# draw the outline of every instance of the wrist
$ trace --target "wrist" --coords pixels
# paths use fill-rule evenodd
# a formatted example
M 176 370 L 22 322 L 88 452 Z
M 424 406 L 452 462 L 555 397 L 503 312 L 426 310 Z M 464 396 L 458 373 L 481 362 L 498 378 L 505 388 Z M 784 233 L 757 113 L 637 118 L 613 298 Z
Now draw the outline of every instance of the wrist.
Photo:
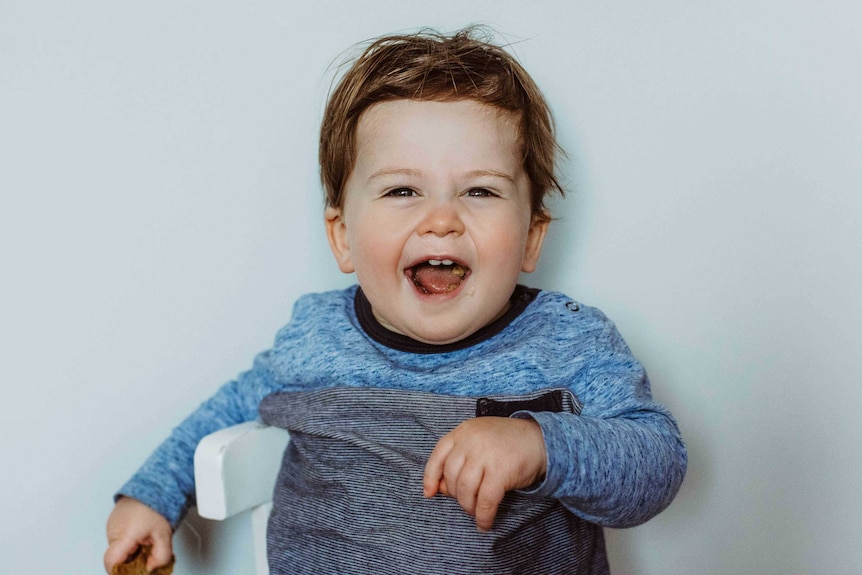
M 547 472 L 548 460 L 546 445 L 542 428 L 538 421 L 534 418 L 532 413 L 521 411 L 512 415 L 511 418 L 522 422 L 526 435 L 532 438 L 530 442 L 532 446 L 529 451 L 531 458 L 530 468 L 535 471 L 529 486 L 521 489 L 519 491 L 529 492 L 538 488 L 545 480 Z

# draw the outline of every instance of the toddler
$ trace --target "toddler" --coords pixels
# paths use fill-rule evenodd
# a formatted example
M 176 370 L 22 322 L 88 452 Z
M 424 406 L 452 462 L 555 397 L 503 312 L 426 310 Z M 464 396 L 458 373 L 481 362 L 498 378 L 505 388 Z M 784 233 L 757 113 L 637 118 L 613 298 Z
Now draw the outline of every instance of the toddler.
M 108 523 L 109 546 L 104 559 L 108 570 L 143 544 L 151 544 L 150 569 L 170 560 L 172 533 L 194 501 L 193 453 L 200 438 L 221 428 L 258 418 L 289 431 L 291 437 L 276 485 L 267 536 L 270 573 L 443 573 L 609 573 L 601 526 L 622 527 L 643 523 L 669 505 L 686 472 L 686 451 L 670 412 L 652 401 L 647 376 L 611 322 L 603 314 L 564 295 L 518 285 L 519 273 L 535 270 L 551 218 L 544 201 L 548 193 L 561 190 L 554 173 L 556 144 L 550 111 L 532 79 L 506 51 L 468 29 L 449 36 L 429 32 L 385 37 L 372 42 L 337 84 L 327 103 L 320 136 L 320 169 L 326 195 L 325 224 L 329 243 L 340 271 L 357 274 L 357 287 L 299 298 L 290 321 L 248 371 L 220 389 L 181 424 L 119 492 Z

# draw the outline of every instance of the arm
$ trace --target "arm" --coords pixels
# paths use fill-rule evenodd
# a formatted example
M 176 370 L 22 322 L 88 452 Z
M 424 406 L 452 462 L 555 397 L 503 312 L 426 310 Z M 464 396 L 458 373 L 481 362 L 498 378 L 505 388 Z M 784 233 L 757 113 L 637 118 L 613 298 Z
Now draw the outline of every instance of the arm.
M 548 460 L 545 480 L 530 494 L 557 498 L 574 513 L 591 522 L 617 528 L 638 525 L 655 516 L 670 504 L 682 482 L 687 462 L 685 449 L 673 419 L 659 411 L 651 412 L 624 413 L 616 417 L 595 417 L 545 413 L 530 414 L 540 424 L 547 447 Z
M 199 441 L 205 436 L 215 431 L 256 418 L 259 400 L 271 391 L 267 352 L 256 358 L 252 369 L 226 385 L 181 423 L 115 496 L 116 504 L 108 520 L 107 531 L 109 545 L 104 557 L 105 567 L 108 573 L 114 565 L 124 561 L 139 545 L 148 544 L 154 546 L 148 561 L 149 570 L 168 563 L 172 554 L 171 536 L 190 506 L 194 504 L 194 452 Z
M 225 385 L 212 397 L 201 405 L 174 430 L 127 483 L 118 491 L 118 496 L 132 497 L 158 512 L 166 518 L 174 530 L 190 506 L 194 505 L 194 452 L 200 440 L 207 435 L 230 426 L 256 419 L 258 415 L 258 405 L 263 396 L 271 392 L 268 361 L 270 353 L 264 352 L 256 358 L 252 369 L 244 373 L 236 380 Z
M 648 380 L 641 364 L 634 359 L 612 323 L 596 312 L 590 317 L 587 337 L 575 339 L 572 356 L 579 365 L 568 372 L 569 387 L 584 404 L 581 414 L 522 411 L 513 414 L 514 419 L 482 418 L 468 420 L 441 439 L 425 467 L 424 489 L 426 497 L 439 493 L 455 497 L 468 514 L 475 516 L 480 529 L 490 529 L 499 503 L 507 490 L 522 489 L 525 494 L 558 499 L 573 513 L 593 523 L 616 527 L 632 526 L 644 522 L 666 507 L 679 489 L 686 467 L 686 452 L 675 422 L 666 410 L 651 400 Z M 537 363 L 548 365 L 553 373 L 566 373 L 566 366 L 551 363 L 564 354 L 553 353 L 549 361 L 541 357 Z M 528 421 L 534 427 L 515 426 Z M 535 454 L 543 459 L 536 463 Z
M 527 494 L 558 499 L 572 512 L 590 522 L 612 527 L 627 527 L 645 522 L 669 505 L 680 486 L 685 470 L 686 454 L 673 420 L 660 414 L 647 414 L 634 418 L 590 418 L 571 414 L 544 412 L 518 412 L 511 418 L 487 417 L 468 420 L 439 441 L 427 463 L 424 478 L 424 495 L 431 498 L 438 493 L 455 498 L 468 515 L 475 516 L 478 529 L 485 532 L 491 528 L 499 505 L 507 491 L 530 488 Z
M 647 521 L 669 505 L 681 485 L 687 465 L 687 455 L 677 424 L 667 410 L 652 401 L 648 378 L 641 364 L 635 360 L 612 323 L 608 322 L 596 340 L 596 358 L 584 373 L 583 383 L 577 386 L 577 393 L 584 406 L 581 415 L 542 412 L 536 413 L 520 412 L 516 416 L 533 418 L 541 427 L 548 455 L 546 476 L 543 482 L 529 493 L 558 499 L 572 512 L 589 521 L 611 527 L 629 527 Z

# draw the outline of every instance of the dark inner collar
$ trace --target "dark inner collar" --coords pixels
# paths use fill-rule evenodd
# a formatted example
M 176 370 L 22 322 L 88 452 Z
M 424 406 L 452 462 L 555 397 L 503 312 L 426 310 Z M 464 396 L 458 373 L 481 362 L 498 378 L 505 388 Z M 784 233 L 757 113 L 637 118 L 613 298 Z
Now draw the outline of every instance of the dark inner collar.
M 492 337 L 500 332 L 522 313 L 538 294 L 540 290 L 517 285 L 510 299 L 511 305 L 504 315 L 464 339 L 452 343 L 440 345 L 429 344 L 415 340 L 407 336 L 390 331 L 381 325 L 373 315 L 371 305 L 361 288 L 357 289 L 354 301 L 354 308 L 361 327 L 372 339 L 383 345 L 399 351 L 422 354 L 444 353 L 464 349 L 479 343 Z

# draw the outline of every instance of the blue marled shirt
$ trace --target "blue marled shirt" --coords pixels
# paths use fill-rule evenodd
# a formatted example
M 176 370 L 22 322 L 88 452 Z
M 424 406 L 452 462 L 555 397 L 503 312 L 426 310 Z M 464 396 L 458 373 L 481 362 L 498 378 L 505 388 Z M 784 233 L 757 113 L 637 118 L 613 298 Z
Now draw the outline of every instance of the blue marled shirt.
M 304 296 L 297 301 L 291 322 L 278 332 L 273 348 L 258 355 L 251 369 L 226 385 L 188 417 L 154 453 L 119 492 L 151 506 L 176 526 L 194 500 L 193 454 L 198 442 L 208 433 L 258 418 L 261 401 L 275 393 L 312 391 L 336 386 L 400 390 L 456 396 L 529 395 L 541 390 L 563 388 L 572 392 L 582 408 L 581 413 L 521 412 L 516 415 L 533 417 L 542 428 L 548 456 L 546 477 L 529 495 L 558 500 L 569 512 L 592 524 L 617 527 L 638 525 L 660 512 L 671 502 L 681 484 L 686 469 L 686 452 L 676 424 L 668 410 L 652 401 L 648 377 L 611 322 L 600 312 L 553 291 L 532 292 L 524 310 L 494 333 L 466 346 L 442 349 L 437 353 L 406 351 L 384 344 L 370 336 L 357 315 L 357 286 L 344 290 Z

